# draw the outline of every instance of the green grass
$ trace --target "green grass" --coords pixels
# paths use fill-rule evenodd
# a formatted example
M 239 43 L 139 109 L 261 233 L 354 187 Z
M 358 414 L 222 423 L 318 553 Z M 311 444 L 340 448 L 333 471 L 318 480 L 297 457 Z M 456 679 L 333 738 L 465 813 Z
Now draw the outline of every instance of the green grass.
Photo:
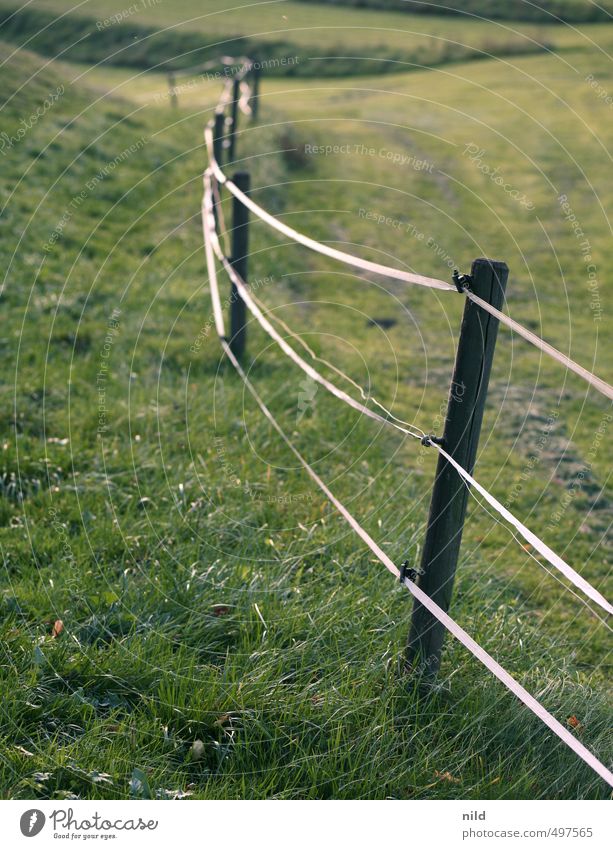
M 365 7 L 386 11 L 390 10 L 411 13 L 450 15 L 467 15 L 491 19 L 536 21 L 549 23 L 559 21 L 567 22 L 610 21 L 613 11 L 613 5 L 605 1 L 596 3 L 591 0 L 541 0 L 537 3 L 527 0 L 516 0 L 511 3 L 500 0 L 422 0 L 365 0 L 329 0 L 334 5 Z M 319 4 L 322 0 L 301 0 L 301 2 L 311 2 Z
M 22 50 L 4 66 L 4 125 L 11 136 L 58 85 L 66 89 L 55 105 L 7 150 L 2 175 L 3 353 L 0 544 L 3 557 L 0 794 L 20 798 L 117 798 L 192 793 L 194 798 L 603 798 L 603 784 L 452 640 L 447 641 L 439 689 L 425 697 L 398 671 L 411 608 L 408 596 L 370 556 L 292 460 L 221 357 L 212 331 L 199 216 L 203 154 L 201 129 L 215 99 L 212 82 L 181 96 L 179 111 L 152 97 L 164 77 L 103 68 L 79 78 L 82 68 L 43 60 Z M 583 80 L 589 73 L 613 91 L 613 76 L 605 54 L 578 49 L 559 57 L 537 56 L 361 80 L 264 81 L 260 125 L 244 124 L 238 150 L 252 176 L 256 198 L 299 228 L 371 257 L 448 278 L 447 262 L 425 243 L 431 238 L 465 270 L 478 254 L 505 259 L 511 267 L 508 310 L 611 381 L 613 365 L 604 340 L 611 278 L 608 270 L 610 109 Z M 476 476 L 518 514 L 606 594 L 612 554 L 604 539 L 611 517 L 610 450 L 606 435 L 592 455 L 593 435 L 610 410 L 602 398 L 529 348 L 501 330 Z M 461 315 L 461 299 L 359 277 L 290 245 L 254 223 L 249 278 L 264 281 L 257 293 L 316 348 L 423 430 L 439 429 Z M 470 508 L 452 613 L 457 620 L 562 721 L 578 717 L 580 738 L 605 762 L 610 760 L 607 631 L 474 502 Z M 435 460 L 431 452 L 372 426 L 320 391 L 299 421 L 301 376 L 252 325 L 247 365 L 258 390 L 317 470 L 395 561 L 418 558 Z M 598 271 L 604 318 L 595 323 L 578 246 L 555 198 L 565 191 L 590 240 Z M 535 203 L 527 212 L 461 153 L 473 141 L 486 151 L 482 158 Z M 362 144 L 376 154 L 311 155 L 305 144 Z M 418 227 L 425 240 L 359 216 L 366 208 Z M 432 171 L 394 165 L 377 154 L 382 147 L 433 163 Z M 592 470 L 553 528 L 547 528 L 589 457 Z M 521 480 L 551 412 L 556 422 L 527 480 Z M 368 322 L 374 317 L 398 322 L 385 332 Z M 136 769 L 147 775 L 145 790 L 130 782 Z M 106 431 L 98 436 L 102 388 Z M 192 754 L 196 739 L 204 743 L 202 758 Z M 110 172 L 107 164 L 133 147 Z M 96 378 L 108 360 L 108 379 Z
M 587 44 L 584 33 L 605 35 L 608 42 L 611 29 L 606 22 L 590 22 L 577 26 L 562 26 L 553 22 L 525 22 L 514 17 L 510 20 L 491 20 L 465 17 L 419 14 L 363 8 L 338 8 L 337 4 L 324 2 L 306 3 L 295 0 L 263 0 L 257 3 L 237 2 L 229 6 L 226 0 L 176 0 L 171 4 L 162 1 L 128 16 L 122 14 L 127 7 L 119 0 L 87 0 L 76 9 L 68 0 L 37 0 L 35 12 L 70 15 L 73 27 L 82 19 L 101 21 L 100 31 L 118 32 L 147 26 L 159 29 L 167 28 L 166 36 L 171 37 L 176 31 L 205 33 L 207 40 L 242 37 L 268 42 L 287 41 L 303 48 L 350 46 L 360 51 L 368 48 L 404 50 L 420 38 L 449 39 L 467 44 L 476 44 L 491 38 L 506 39 L 515 34 L 526 37 L 536 33 L 558 39 L 563 46 Z M 13 9 L 19 8 L 8 0 L 2 0 L 0 8 Z M 111 15 L 119 16 L 117 22 L 106 23 Z
M 385 73 L 503 55 L 518 55 L 579 46 L 588 49 L 595 41 L 610 45 L 610 26 L 590 23 L 579 29 L 551 24 L 539 24 L 406 14 L 402 12 L 361 9 L 339 9 L 335 5 L 318 4 L 315 11 L 312 6 L 286 0 L 237 5 L 227 12 L 225 0 L 180 0 L 171 4 L 164 2 L 128 14 L 122 0 L 102 0 L 98 3 L 84 2 L 71 14 L 74 5 L 64 0 L 39 0 L 35 7 L 20 9 L 3 0 L 0 9 L 4 9 L 0 38 L 43 54 L 79 62 L 110 64 L 151 69 L 192 67 L 221 53 L 257 55 L 267 61 L 293 56 L 291 65 L 268 66 L 268 74 L 310 77 Z

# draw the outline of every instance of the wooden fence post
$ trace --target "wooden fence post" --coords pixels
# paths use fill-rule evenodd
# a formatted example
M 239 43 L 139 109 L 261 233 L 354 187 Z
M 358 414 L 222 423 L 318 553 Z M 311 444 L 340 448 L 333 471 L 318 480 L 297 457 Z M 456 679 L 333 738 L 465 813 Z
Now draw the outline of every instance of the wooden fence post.
M 224 113 L 221 111 L 215 113 L 213 135 L 213 153 L 219 167 L 223 167 L 223 151 L 224 129 L 225 118 Z
M 232 249 L 231 264 L 243 280 L 247 283 L 248 234 L 249 212 L 242 202 L 233 196 Z M 233 281 L 231 287 L 230 312 L 230 347 L 235 356 L 239 358 L 244 354 L 246 343 L 246 306 L 239 294 Z M 245 194 L 249 194 L 250 184 L 250 177 L 248 172 L 237 172 L 233 177 L 234 184 Z
M 171 107 L 178 108 L 178 97 L 176 87 L 176 79 L 175 75 L 173 71 L 169 71 L 167 75 L 169 90 L 169 96 L 171 103 Z
M 471 474 L 474 468 L 499 321 L 467 298 L 465 304 L 443 435 L 443 446 L 448 454 Z M 439 455 L 421 564 L 420 588 L 445 611 L 449 609 L 460 547 L 469 491 L 462 478 L 443 456 Z M 446 628 L 415 599 L 406 656 L 408 670 L 427 680 L 433 678 L 438 671 Z M 474 293 L 498 309 L 502 309 L 509 269 L 505 263 L 486 259 L 478 259 L 473 262 L 469 286 Z
M 213 155 L 220 168 L 223 166 L 223 153 L 224 125 L 225 117 L 223 112 L 216 112 L 214 118 L 213 141 Z M 213 214 L 215 222 L 215 228 L 219 233 L 219 215 L 217 199 L 221 200 L 221 183 L 217 182 L 217 196 L 213 196 Z
M 240 80 L 235 77 L 233 81 L 233 89 L 231 107 L 231 121 L 229 137 L 229 148 L 228 155 L 229 161 L 233 161 L 235 153 L 238 116 L 238 108 L 240 97 Z
M 257 60 L 254 60 L 254 67 L 252 73 L 253 79 L 252 96 L 251 94 L 252 106 L 251 104 L 252 112 L 252 120 L 257 121 L 259 109 L 259 94 L 261 71 L 260 65 Z

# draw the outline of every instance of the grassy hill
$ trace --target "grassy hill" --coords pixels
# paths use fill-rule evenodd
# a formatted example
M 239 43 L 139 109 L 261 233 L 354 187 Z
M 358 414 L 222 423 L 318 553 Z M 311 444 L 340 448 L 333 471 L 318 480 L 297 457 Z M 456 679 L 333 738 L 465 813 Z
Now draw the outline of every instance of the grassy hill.
M 610 44 L 611 29 L 601 24 L 589 24 L 580 30 L 560 27 L 553 22 L 538 25 L 451 17 L 411 15 L 402 12 L 346 8 L 320 4 L 315 7 L 289 1 L 244 5 L 225 12 L 226 0 L 178 0 L 174 3 L 153 4 L 130 13 L 119 0 L 81 3 L 76 12 L 68 0 L 38 0 L 36 6 L 22 7 L 0 0 L 0 38 L 46 55 L 78 62 L 110 64 L 144 69 L 189 68 L 224 53 L 255 55 L 267 63 L 268 75 L 311 77 L 374 74 L 497 56 L 519 55 L 578 46 L 588 48 L 595 41 Z M 293 56 L 293 62 L 275 66 L 273 60 Z
M 466 15 L 495 20 L 531 21 L 542 22 L 570 22 L 575 23 L 601 21 L 609 22 L 613 14 L 613 5 L 605 1 L 596 3 L 591 0 L 541 0 L 537 3 L 530 0 L 515 0 L 511 3 L 500 0 L 428 0 L 424 2 L 420 0 L 329 0 L 331 5 L 337 5 L 398 11 L 413 14 Z M 311 2 L 320 4 L 322 0 L 301 0 L 301 2 Z
M 163 98 L 165 75 L 62 63 L 4 44 L 3 61 L 2 288 L 4 375 L 1 390 L 0 549 L 2 554 L 0 707 L 1 795 L 19 798 L 177 798 L 603 798 L 606 787 L 452 640 L 447 642 L 439 688 L 425 697 L 398 670 L 410 612 L 409 598 L 371 558 L 287 454 L 225 363 L 212 331 L 200 222 L 202 131 L 219 91 L 211 79 L 180 94 L 178 110 Z M 511 268 L 508 311 L 609 381 L 613 367 L 604 339 L 609 294 L 611 110 L 586 77 L 613 91 L 613 77 L 607 55 L 583 41 L 562 55 L 537 55 L 370 78 L 331 80 L 264 79 L 260 124 L 242 123 L 237 166 L 251 170 L 256 199 L 298 228 L 370 257 L 444 277 L 481 254 L 507 260 Z M 610 595 L 610 407 L 580 382 L 501 329 L 476 476 L 601 590 Z M 323 355 L 423 430 L 439 429 L 459 328 L 461 300 L 352 274 L 279 239 L 254 222 L 249 273 L 259 296 Z M 607 630 L 475 502 L 471 504 L 452 615 L 605 762 L 610 757 Z M 258 390 L 310 461 L 396 562 L 418 559 L 435 461 L 430 451 L 382 431 L 307 384 L 261 332 L 250 325 L 247 366 Z M 581 248 L 558 199 L 564 193 L 589 240 L 598 273 L 599 319 L 586 278 Z M 498 168 L 532 209 L 495 184 L 482 167 Z M 348 152 L 312 153 L 327 145 L 345 146 Z M 386 152 L 411 158 L 402 165 Z M 384 217 L 378 225 L 363 210 Z

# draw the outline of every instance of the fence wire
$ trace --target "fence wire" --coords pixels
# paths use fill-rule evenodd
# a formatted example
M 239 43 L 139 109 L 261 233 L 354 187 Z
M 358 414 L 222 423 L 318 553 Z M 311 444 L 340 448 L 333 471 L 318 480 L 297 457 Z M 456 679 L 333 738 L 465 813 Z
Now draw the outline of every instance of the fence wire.
M 225 176 L 213 154 L 213 128 L 209 123 L 204 131 L 210 164 L 204 174 L 204 194 L 202 208 L 204 246 L 216 329 L 223 350 L 263 414 L 311 478 L 354 531 L 383 565 L 396 577 L 400 578 L 400 570 L 327 486 L 294 445 L 261 398 L 232 351 L 226 335 L 215 261 L 217 257 L 234 284 L 239 295 L 260 325 L 294 363 L 337 398 L 370 418 L 433 446 L 457 472 L 468 487 L 474 487 L 490 506 L 509 523 L 553 566 L 587 596 L 609 614 L 613 614 L 613 606 L 588 582 L 523 524 L 438 444 L 431 441 L 426 434 L 414 425 L 405 427 L 386 410 L 385 417 L 369 409 L 329 381 L 294 351 L 267 318 L 250 293 L 248 285 L 235 270 L 221 248 L 216 228 L 213 195 L 215 183 L 225 185 L 234 196 L 259 218 L 294 241 L 319 253 L 363 270 L 431 288 L 455 291 L 455 287 L 443 281 L 406 272 L 359 258 L 316 241 L 285 225 L 253 201 Z M 613 773 L 582 744 L 457 623 L 410 579 L 404 576 L 402 582 L 416 600 L 423 606 L 562 741 L 613 788 Z M 613 387 L 554 348 L 539 337 L 464 288 L 466 296 L 554 359 L 573 371 L 606 396 L 613 399 Z M 217 113 L 227 106 L 229 86 L 225 86 Z M 249 68 L 243 68 L 239 78 L 243 79 Z

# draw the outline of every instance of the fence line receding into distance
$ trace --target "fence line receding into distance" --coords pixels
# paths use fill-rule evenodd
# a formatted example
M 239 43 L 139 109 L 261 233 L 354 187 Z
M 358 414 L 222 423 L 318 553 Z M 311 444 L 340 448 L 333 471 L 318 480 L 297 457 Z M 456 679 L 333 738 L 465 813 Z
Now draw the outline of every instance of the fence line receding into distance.
M 480 361 L 489 371 L 498 321 L 503 323 L 552 358 L 582 378 L 606 397 L 613 399 L 613 387 L 563 354 L 473 291 L 471 277 L 454 275 L 454 284 L 365 260 L 312 239 L 289 227 L 252 200 L 248 193 L 248 178 L 230 179 L 223 173 L 221 159 L 224 148 L 234 151 L 236 142 L 239 98 L 243 101 L 242 112 L 249 114 L 243 103 L 248 94 L 244 88 L 252 65 L 247 60 L 233 80 L 227 80 L 213 118 L 204 129 L 209 162 L 204 174 L 202 217 L 205 254 L 216 330 L 223 350 L 265 416 L 313 480 L 357 534 L 388 570 L 398 577 L 414 598 L 413 626 L 417 622 L 416 615 L 420 610 L 430 618 L 430 627 L 449 631 L 568 746 L 613 788 L 613 774 L 452 619 L 447 612 L 457 555 L 443 586 L 438 586 L 430 596 L 416 582 L 416 571 L 397 567 L 329 489 L 295 447 L 264 403 L 243 370 L 239 360 L 244 346 L 246 328 L 238 326 L 232 314 L 232 339 L 227 338 L 218 284 L 215 260 L 219 261 L 230 279 L 233 291 L 266 332 L 295 364 L 337 398 L 367 416 L 435 448 L 439 454 L 438 482 L 442 470 L 453 470 L 457 476 L 455 495 L 449 494 L 449 501 L 458 496 L 463 499 L 463 507 L 455 513 L 459 526 L 454 529 L 460 540 L 464 519 L 466 495 L 472 486 L 531 546 L 578 589 L 611 616 L 613 607 L 596 589 L 508 510 L 472 476 L 472 459 L 467 460 L 468 469 L 459 463 L 455 455 L 466 435 L 461 433 L 455 446 L 447 445 L 443 440 L 399 420 L 375 400 L 386 415 L 380 415 L 352 397 L 323 376 L 300 356 L 275 329 L 253 297 L 246 280 L 246 256 L 236 256 L 236 241 L 232 257 L 228 258 L 222 249 L 217 231 L 221 214 L 220 189 L 224 185 L 234 197 L 234 212 L 241 214 L 241 230 L 247 231 L 248 211 L 298 244 L 360 270 L 431 288 L 464 293 L 467 299 L 463 327 L 474 314 L 469 310 L 484 310 L 494 321 L 488 362 Z M 414 670 L 437 673 L 438 657 L 431 671 L 419 650 L 412 660 Z M 476 387 L 475 408 L 484 406 L 487 382 Z M 473 266 L 473 275 L 478 263 L 489 264 L 499 277 L 501 264 L 479 259 Z M 479 418 L 471 447 L 474 456 L 480 428 Z M 433 515 L 434 498 L 428 523 L 429 529 L 440 515 Z M 443 607 L 432 597 L 442 591 Z M 335 371 L 356 386 L 353 380 L 334 367 Z M 231 104 L 231 118 L 227 120 L 224 113 Z M 242 335 L 237 351 L 236 331 Z M 371 400 L 360 390 L 364 400 Z M 608 622 L 599 617 L 609 630 Z

